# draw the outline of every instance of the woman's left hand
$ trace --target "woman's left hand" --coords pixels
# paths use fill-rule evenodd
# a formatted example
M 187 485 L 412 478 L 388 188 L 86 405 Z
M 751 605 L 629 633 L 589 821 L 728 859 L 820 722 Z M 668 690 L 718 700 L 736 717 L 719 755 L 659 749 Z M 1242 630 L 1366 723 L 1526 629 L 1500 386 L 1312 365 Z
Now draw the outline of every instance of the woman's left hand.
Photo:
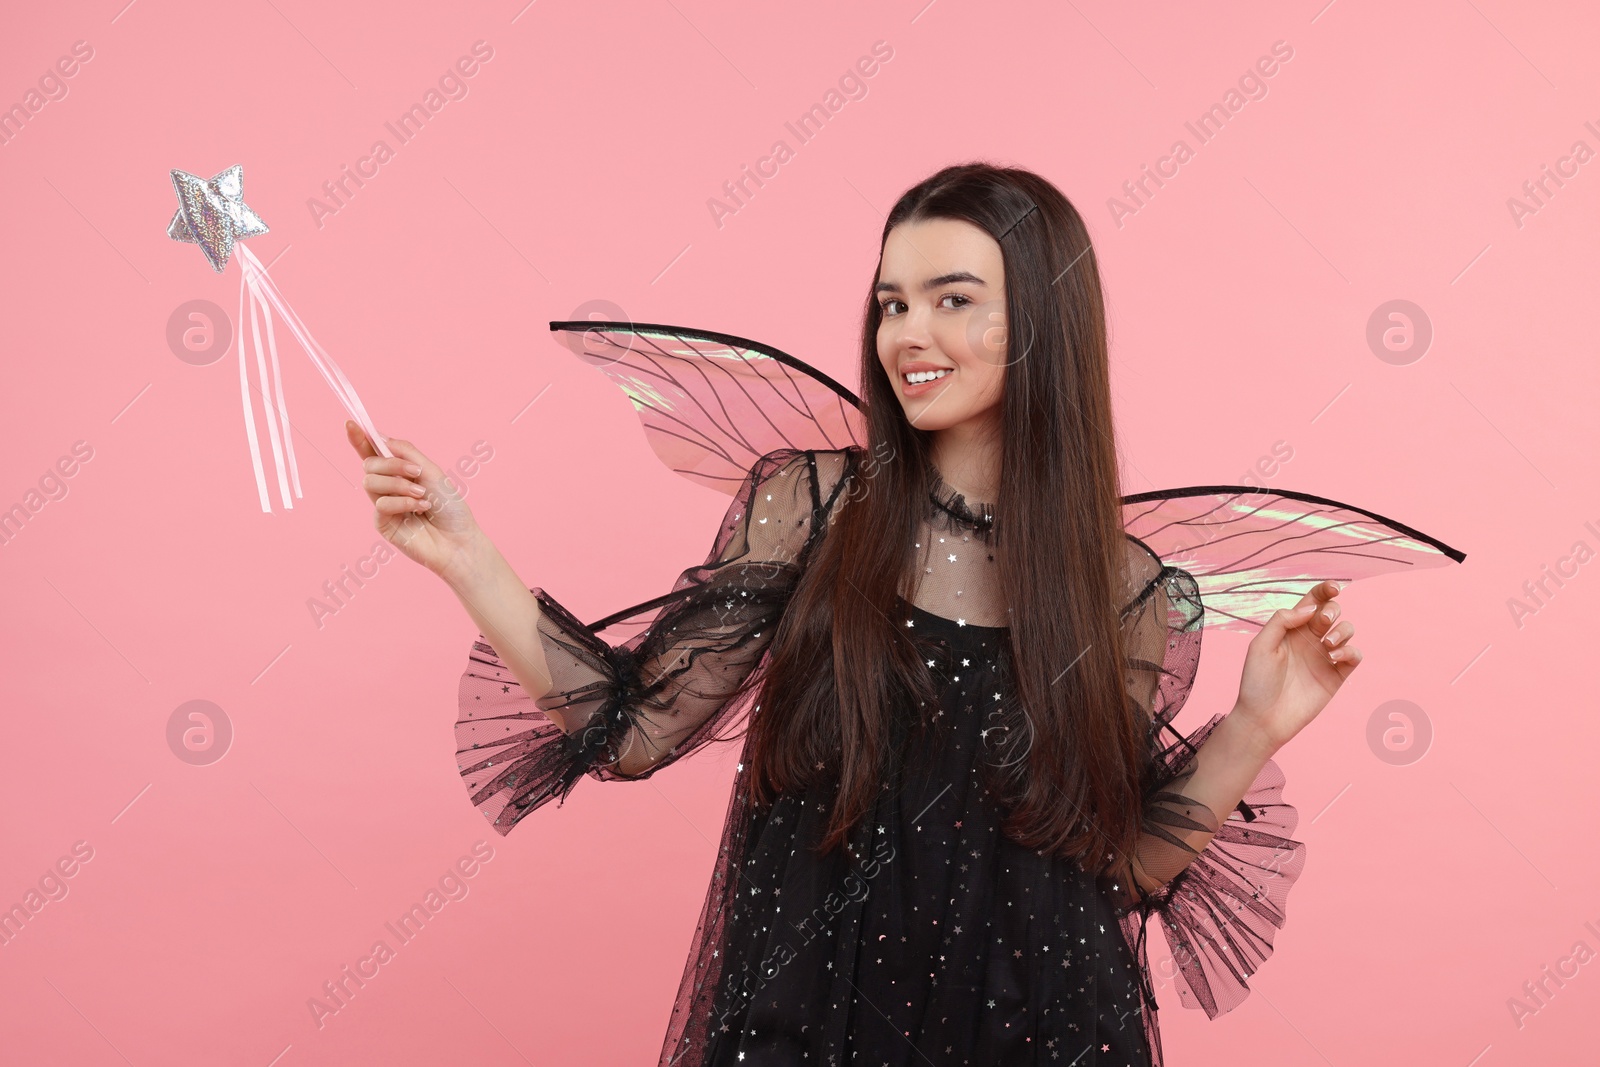
M 1334 581 L 1325 581 L 1312 588 L 1294 608 L 1277 610 L 1252 640 L 1245 656 L 1238 701 L 1232 713 L 1241 717 L 1273 752 L 1282 747 L 1323 710 L 1346 678 L 1362 660 L 1361 651 L 1348 643 L 1354 632 L 1353 623 L 1340 620 L 1340 606 L 1332 601 L 1341 589 Z

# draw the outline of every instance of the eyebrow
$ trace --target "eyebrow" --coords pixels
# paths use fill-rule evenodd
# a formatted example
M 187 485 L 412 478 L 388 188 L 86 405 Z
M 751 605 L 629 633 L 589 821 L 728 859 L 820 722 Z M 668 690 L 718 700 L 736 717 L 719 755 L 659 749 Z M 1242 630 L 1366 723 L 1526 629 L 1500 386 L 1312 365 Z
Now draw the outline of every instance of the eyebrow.
M 963 270 L 937 276 L 929 279 L 923 283 L 922 287 L 924 291 L 933 289 L 950 283 L 963 282 L 975 284 L 980 286 L 987 285 L 982 279 L 968 271 Z M 874 292 L 900 292 L 900 286 L 894 283 L 881 281 L 876 284 Z

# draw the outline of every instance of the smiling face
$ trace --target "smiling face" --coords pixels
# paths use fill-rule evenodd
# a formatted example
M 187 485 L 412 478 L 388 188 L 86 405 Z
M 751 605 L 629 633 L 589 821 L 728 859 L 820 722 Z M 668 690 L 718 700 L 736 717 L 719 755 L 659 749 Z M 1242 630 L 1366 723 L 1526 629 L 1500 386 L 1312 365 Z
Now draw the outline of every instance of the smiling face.
M 909 422 L 919 430 L 936 431 L 956 427 L 992 430 L 1000 418 L 1005 370 L 1005 291 L 1001 248 L 985 231 L 963 220 L 939 218 L 898 224 L 885 239 L 876 291 L 882 317 L 877 333 L 878 358 L 897 393 Z

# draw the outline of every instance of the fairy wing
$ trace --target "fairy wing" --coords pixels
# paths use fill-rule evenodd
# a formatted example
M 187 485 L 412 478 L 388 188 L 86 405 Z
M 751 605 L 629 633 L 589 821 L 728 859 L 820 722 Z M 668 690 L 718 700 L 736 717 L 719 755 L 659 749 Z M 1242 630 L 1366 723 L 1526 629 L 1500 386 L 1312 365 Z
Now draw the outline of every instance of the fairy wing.
M 651 446 L 667 468 L 697 483 L 733 495 L 758 458 L 780 448 L 830 450 L 864 444 L 864 419 L 857 396 L 823 372 L 767 344 L 731 335 L 661 324 L 578 320 L 550 322 L 555 337 L 578 357 L 606 374 L 632 402 Z
M 669 470 L 722 492 L 733 494 L 756 459 L 779 448 L 831 450 L 866 443 L 861 401 L 854 393 L 818 369 L 770 345 L 733 335 L 664 324 L 576 320 L 549 323 L 562 345 L 612 379 L 631 401 L 653 449 Z M 1239 485 L 1212 485 L 1159 490 L 1124 496 L 1124 527 L 1163 562 L 1194 575 L 1206 608 L 1202 626 L 1253 633 L 1279 607 L 1290 607 L 1316 582 L 1328 579 L 1346 582 L 1396 570 L 1426 568 L 1464 560 L 1464 553 L 1404 524 L 1336 500 L 1285 489 L 1269 490 Z
M 1124 496 L 1124 528 L 1166 564 L 1193 575 L 1205 610 L 1201 626 L 1253 633 L 1279 608 L 1291 608 L 1316 583 L 1331 579 L 1341 584 L 1394 571 L 1423 569 L 1464 561 L 1465 553 L 1402 523 L 1333 499 L 1286 489 L 1269 490 L 1241 485 L 1211 485 L 1160 490 Z
M 651 446 L 668 470 L 724 493 L 734 493 L 755 460 L 779 448 L 831 450 L 866 443 L 861 401 L 852 391 L 809 364 L 770 345 L 733 335 L 667 324 L 574 320 L 550 322 L 551 330 L 565 347 L 616 382 L 633 405 Z M 1464 553 L 1402 523 L 1339 501 L 1286 489 L 1269 490 L 1241 485 L 1208 485 L 1150 491 L 1124 497 L 1124 528 L 1165 564 L 1193 575 L 1205 610 L 1200 626 L 1254 633 L 1276 609 L 1290 607 L 1316 583 L 1329 578 L 1343 583 L 1397 570 L 1426 568 L 1464 560 Z
M 831 450 L 853 445 L 865 448 L 865 421 L 858 396 L 825 373 L 769 344 L 733 335 L 673 325 L 611 321 L 551 321 L 556 340 L 618 385 L 633 404 L 651 447 L 669 470 L 698 483 L 732 495 L 757 459 L 780 448 Z M 1330 579 L 1344 583 L 1392 571 L 1427 568 L 1464 560 L 1464 553 L 1402 523 L 1336 500 L 1291 490 L 1232 485 L 1210 485 L 1157 490 L 1124 496 L 1124 529 L 1165 565 L 1192 574 L 1204 609 L 1194 626 L 1254 633 L 1277 609 L 1290 607 L 1319 581 Z
M 1205 628 L 1255 632 L 1280 608 L 1290 608 L 1321 580 L 1346 582 L 1399 570 L 1427 568 L 1465 560 L 1465 553 L 1399 522 L 1329 498 L 1282 489 L 1212 485 L 1145 492 L 1124 497 L 1125 530 L 1161 564 L 1135 607 L 1159 586 L 1166 591 L 1166 634 L 1152 724 L 1158 769 L 1149 804 L 1154 835 L 1161 836 L 1162 811 L 1183 798 L 1172 793 L 1173 784 L 1201 756 L 1200 747 L 1221 714 L 1186 734 L 1171 724 L 1195 682 Z M 1285 925 L 1287 895 L 1304 868 L 1306 845 L 1293 837 L 1299 814 L 1283 797 L 1284 774 L 1270 759 L 1202 852 L 1139 913 L 1126 916 L 1124 930 L 1139 945 L 1150 913 L 1159 917 L 1175 965 L 1174 983 L 1181 1002 L 1214 1018 L 1240 1004 L 1249 993 L 1248 980 L 1272 953 L 1275 933 Z

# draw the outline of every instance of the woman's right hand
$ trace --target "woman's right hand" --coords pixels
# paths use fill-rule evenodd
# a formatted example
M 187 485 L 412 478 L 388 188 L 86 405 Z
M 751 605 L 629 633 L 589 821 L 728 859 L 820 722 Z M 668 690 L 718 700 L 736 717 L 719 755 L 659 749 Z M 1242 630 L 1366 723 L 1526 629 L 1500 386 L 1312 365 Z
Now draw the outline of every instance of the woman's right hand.
M 346 420 L 347 439 L 363 460 L 363 486 L 375 508 L 374 525 L 382 536 L 409 557 L 440 576 L 465 563 L 480 532 L 473 515 L 446 476 L 446 472 L 405 439 L 384 438 L 394 457 L 383 456 L 355 421 Z

